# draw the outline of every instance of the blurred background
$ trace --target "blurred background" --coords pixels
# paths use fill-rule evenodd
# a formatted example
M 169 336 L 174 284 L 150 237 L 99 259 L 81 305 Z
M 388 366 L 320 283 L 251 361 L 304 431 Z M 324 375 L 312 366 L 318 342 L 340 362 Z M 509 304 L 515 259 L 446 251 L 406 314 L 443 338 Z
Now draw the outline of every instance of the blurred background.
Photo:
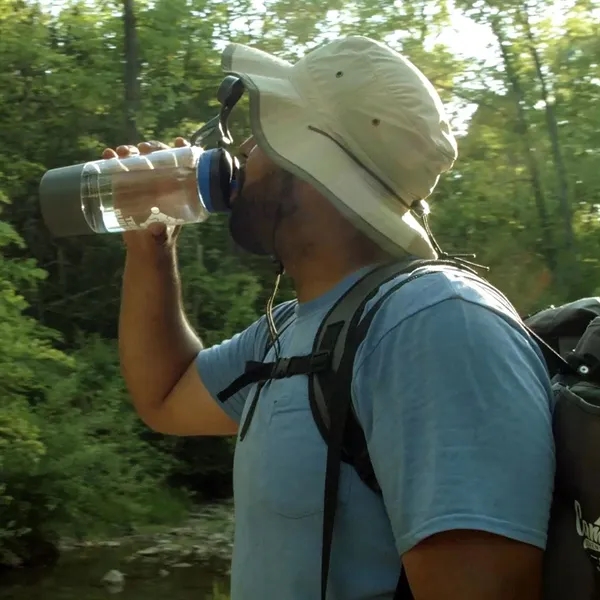
M 431 197 L 433 229 L 445 250 L 476 252 L 478 262 L 491 266 L 490 279 L 526 314 L 554 303 L 597 294 L 600 287 L 600 7 L 592 0 L 407 0 L 265 0 L 126 0 L 52 1 L 0 0 L 0 437 L 0 598 L 57 600 L 96 599 L 115 592 L 128 600 L 227 598 L 227 557 L 231 546 L 231 439 L 175 439 L 149 433 L 132 413 L 119 373 L 116 345 L 118 307 L 124 251 L 118 234 L 56 241 L 46 232 L 39 214 L 37 188 L 44 170 L 98 158 L 106 146 L 187 135 L 217 112 L 216 91 L 221 80 L 219 51 L 229 41 L 248 43 L 293 60 L 322 41 L 352 32 L 385 41 L 411 58 L 436 86 L 448 106 L 459 141 L 459 160 Z M 206 343 L 212 344 L 235 333 L 260 315 L 274 280 L 272 264 L 241 255 L 230 245 L 224 219 L 215 216 L 202 225 L 185 227 L 179 244 L 186 312 Z M 243 101 L 233 116 L 238 142 L 249 130 Z M 280 298 L 293 293 L 287 284 Z

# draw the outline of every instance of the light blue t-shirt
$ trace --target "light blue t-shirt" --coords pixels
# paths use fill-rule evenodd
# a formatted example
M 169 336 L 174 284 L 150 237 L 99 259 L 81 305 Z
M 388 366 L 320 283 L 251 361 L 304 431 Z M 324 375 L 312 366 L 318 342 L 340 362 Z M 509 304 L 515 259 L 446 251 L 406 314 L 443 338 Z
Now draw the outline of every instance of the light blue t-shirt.
M 376 315 L 355 359 L 352 393 L 356 412 L 366 435 L 370 455 L 383 495 L 372 493 L 348 464 L 342 464 L 328 594 L 330 600 L 391 599 L 400 573 L 400 555 L 434 533 L 460 528 L 490 532 L 544 548 L 551 501 L 555 460 L 551 421 L 553 405 L 547 372 L 539 350 L 524 331 L 513 309 L 495 292 L 461 273 L 443 271 L 416 279 L 388 297 Z M 306 375 L 266 383 L 261 393 L 245 439 L 237 442 L 234 465 L 236 526 L 232 574 L 232 600 L 315 600 L 319 595 L 323 501 L 326 448 L 313 419 L 308 400 Z M 243 372 L 247 360 L 261 360 L 268 336 L 264 317 L 234 338 L 200 353 L 196 362 L 203 382 L 214 397 Z M 319 298 L 297 306 L 295 321 L 281 335 L 281 357 L 310 354 L 316 329 L 332 304 L 364 273 L 362 269 Z M 255 385 L 231 398 L 223 407 L 238 423 L 246 418 Z M 380 289 L 381 296 L 395 280 Z

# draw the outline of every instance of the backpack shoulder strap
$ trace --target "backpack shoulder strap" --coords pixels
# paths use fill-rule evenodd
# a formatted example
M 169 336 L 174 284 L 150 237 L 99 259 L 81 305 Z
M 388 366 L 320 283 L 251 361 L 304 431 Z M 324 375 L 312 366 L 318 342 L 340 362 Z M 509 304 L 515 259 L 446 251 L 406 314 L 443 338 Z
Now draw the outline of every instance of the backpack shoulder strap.
M 353 285 L 336 303 L 325 316 L 316 334 L 312 354 L 313 358 L 329 357 L 329 369 L 310 374 L 309 400 L 314 420 L 324 440 L 329 443 L 331 425 L 330 410 L 332 401 L 340 402 L 340 392 L 345 401 L 350 401 L 351 377 L 345 378 L 340 375 L 342 368 L 352 368 L 355 355 L 369 328 L 378 310 L 387 298 L 405 284 L 432 271 L 429 267 L 456 267 L 455 263 L 437 260 L 412 260 L 393 263 L 374 269 Z M 401 275 L 408 275 L 395 284 L 365 313 L 366 306 L 378 293 L 381 287 Z M 359 475 L 368 486 L 377 491 L 378 487 L 375 480 L 371 480 L 368 473 L 362 472 L 358 464 Z M 343 448 L 342 460 L 356 465 L 347 448 Z M 356 436 L 350 436 L 353 442 L 365 442 L 356 431 Z M 353 415 L 350 411 L 348 419 L 352 420 Z
M 330 385 L 335 380 L 344 354 L 348 355 L 347 340 L 350 334 L 357 326 L 366 305 L 371 298 L 375 296 L 382 285 L 402 274 L 412 273 L 418 267 L 437 263 L 437 261 L 426 261 L 414 260 L 409 262 L 388 264 L 373 270 L 355 283 L 334 305 L 323 319 L 316 334 L 313 349 L 313 357 L 325 353 L 329 354 L 331 359 L 329 374 L 313 378 L 311 389 L 311 404 L 316 422 L 323 437 L 327 441 L 330 422 L 326 402 Z
M 454 263 L 441 261 L 412 260 L 385 265 L 370 272 L 356 283 L 332 308 L 323 320 L 316 336 L 313 348 L 313 357 L 325 355 L 329 357 L 330 369 L 309 375 L 309 400 L 314 420 L 328 446 L 325 481 L 321 573 L 321 599 L 325 600 L 341 467 L 341 461 L 351 463 L 363 481 L 376 492 L 380 491 L 369 457 L 365 436 L 352 407 L 351 388 L 354 360 L 358 347 L 364 338 L 377 311 L 389 295 L 410 281 L 432 271 L 426 268 L 443 265 L 457 267 Z M 366 306 L 376 295 L 382 286 L 401 275 L 408 275 L 403 280 L 395 284 L 363 315 Z M 408 600 L 412 598 L 405 574 L 400 578 L 394 600 Z
M 472 270 L 464 268 L 461 264 L 446 260 L 414 260 L 408 262 L 386 265 L 371 272 L 354 285 L 336 304 L 325 317 L 316 336 L 312 356 L 328 354 L 330 358 L 330 369 L 309 374 L 309 400 L 315 422 L 328 446 L 325 480 L 321 584 L 321 599 L 325 600 L 341 467 L 342 460 L 352 465 L 365 484 L 375 492 L 381 492 L 371 463 L 364 433 L 353 408 L 351 389 L 355 355 L 379 309 L 387 299 L 405 285 L 425 275 L 445 270 L 458 270 L 475 276 Z M 412 600 L 413 596 L 403 568 L 394 595 L 394 600 Z M 396 282 L 365 312 L 366 305 L 378 294 L 381 286 L 402 275 L 408 275 Z

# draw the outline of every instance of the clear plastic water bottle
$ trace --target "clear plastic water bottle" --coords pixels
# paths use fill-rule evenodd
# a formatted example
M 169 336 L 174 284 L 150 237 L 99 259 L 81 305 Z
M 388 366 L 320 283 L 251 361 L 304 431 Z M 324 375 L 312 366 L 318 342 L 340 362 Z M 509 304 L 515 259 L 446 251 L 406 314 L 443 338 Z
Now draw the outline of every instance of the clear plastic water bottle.
M 202 160 L 205 151 L 197 145 L 156 151 L 150 154 L 100 160 L 51 170 L 44 175 L 40 184 L 40 201 L 43 218 L 50 232 L 57 237 L 63 237 L 94 233 L 109 233 L 145 229 L 152 223 L 161 222 L 169 226 L 202 222 L 213 212 L 225 212 L 229 207 L 210 198 L 211 184 L 211 158 L 207 155 L 218 151 L 211 150 Z M 230 189 L 226 194 L 228 200 Z

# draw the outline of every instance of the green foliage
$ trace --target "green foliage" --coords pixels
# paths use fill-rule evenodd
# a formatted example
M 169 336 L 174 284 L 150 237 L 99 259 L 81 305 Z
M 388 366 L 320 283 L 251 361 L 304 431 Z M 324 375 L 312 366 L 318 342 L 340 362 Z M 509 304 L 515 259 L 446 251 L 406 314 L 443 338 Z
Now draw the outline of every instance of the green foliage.
M 166 492 L 165 480 L 176 463 L 174 459 L 140 439 L 140 425 L 128 402 L 119 373 L 115 343 L 91 334 L 76 341 L 78 348 L 67 355 L 55 347 L 59 336 L 25 314 L 27 303 L 17 291 L 17 285 L 30 287 L 45 275 L 31 260 L 10 260 L 0 257 L 0 479 L 0 564 L 15 556 L 24 561 L 34 561 L 44 543 L 66 534 L 82 537 L 110 532 L 128 532 L 138 524 L 175 520 L 182 515 L 184 496 Z M 0 222 L 0 247 L 23 242 L 6 222 Z
M 70 376 L 57 383 L 48 394 L 45 402 L 39 404 L 31 411 L 42 432 L 41 439 L 46 448 L 46 459 L 41 461 L 35 476 L 42 482 L 38 490 L 55 501 L 48 509 L 44 522 L 64 532 L 82 537 L 107 531 L 127 532 L 137 524 L 152 522 L 165 517 L 158 509 L 168 510 L 175 519 L 181 515 L 181 507 L 175 499 L 170 500 L 164 488 L 164 482 L 174 464 L 174 460 L 140 439 L 140 424 L 129 403 L 119 375 L 115 344 L 92 335 L 80 340 L 81 349 L 73 353 L 75 367 Z
M 228 493 L 232 443 L 224 439 L 174 439 L 148 433 L 133 414 L 119 374 L 115 344 L 123 250 L 118 236 L 98 236 L 74 240 L 52 240 L 43 226 L 38 209 L 37 184 L 45 169 L 95 159 L 104 147 L 125 143 L 128 111 L 124 65 L 126 48 L 121 3 L 75 0 L 53 3 L 30 0 L 0 0 L 0 248 L 0 562 L 31 553 L 32 547 L 65 534 L 84 536 L 175 518 L 185 503 L 184 487 L 201 497 Z M 600 16 L 590 0 L 574 0 L 558 7 L 549 1 L 446 0 L 331 0 L 303 3 L 280 0 L 225 2 L 211 0 L 138 0 L 134 4 L 138 45 L 135 127 L 141 138 L 170 140 L 177 135 L 188 135 L 216 112 L 215 92 L 221 77 L 218 52 L 226 40 L 250 43 L 292 60 L 316 44 L 340 34 L 368 34 L 406 53 L 435 84 L 452 112 L 459 139 L 460 159 L 432 197 L 434 231 L 447 250 L 477 251 L 479 261 L 492 267 L 490 278 L 525 312 L 583 295 L 595 295 L 600 288 L 600 132 L 597 107 L 600 99 Z M 185 228 L 180 240 L 180 259 L 187 316 L 208 344 L 236 333 L 260 315 L 275 279 L 271 264 L 238 254 L 232 247 L 224 220 L 217 217 L 197 228 Z M 466 39 L 460 48 L 447 45 L 457 21 L 477 24 L 490 43 L 487 51 L 475 56 Z M 236 139 L 248 133 L 248 117 L 241 109 L 233 113 Z M 293 295 L 289 282 L 284 282 L 281 297 Z

